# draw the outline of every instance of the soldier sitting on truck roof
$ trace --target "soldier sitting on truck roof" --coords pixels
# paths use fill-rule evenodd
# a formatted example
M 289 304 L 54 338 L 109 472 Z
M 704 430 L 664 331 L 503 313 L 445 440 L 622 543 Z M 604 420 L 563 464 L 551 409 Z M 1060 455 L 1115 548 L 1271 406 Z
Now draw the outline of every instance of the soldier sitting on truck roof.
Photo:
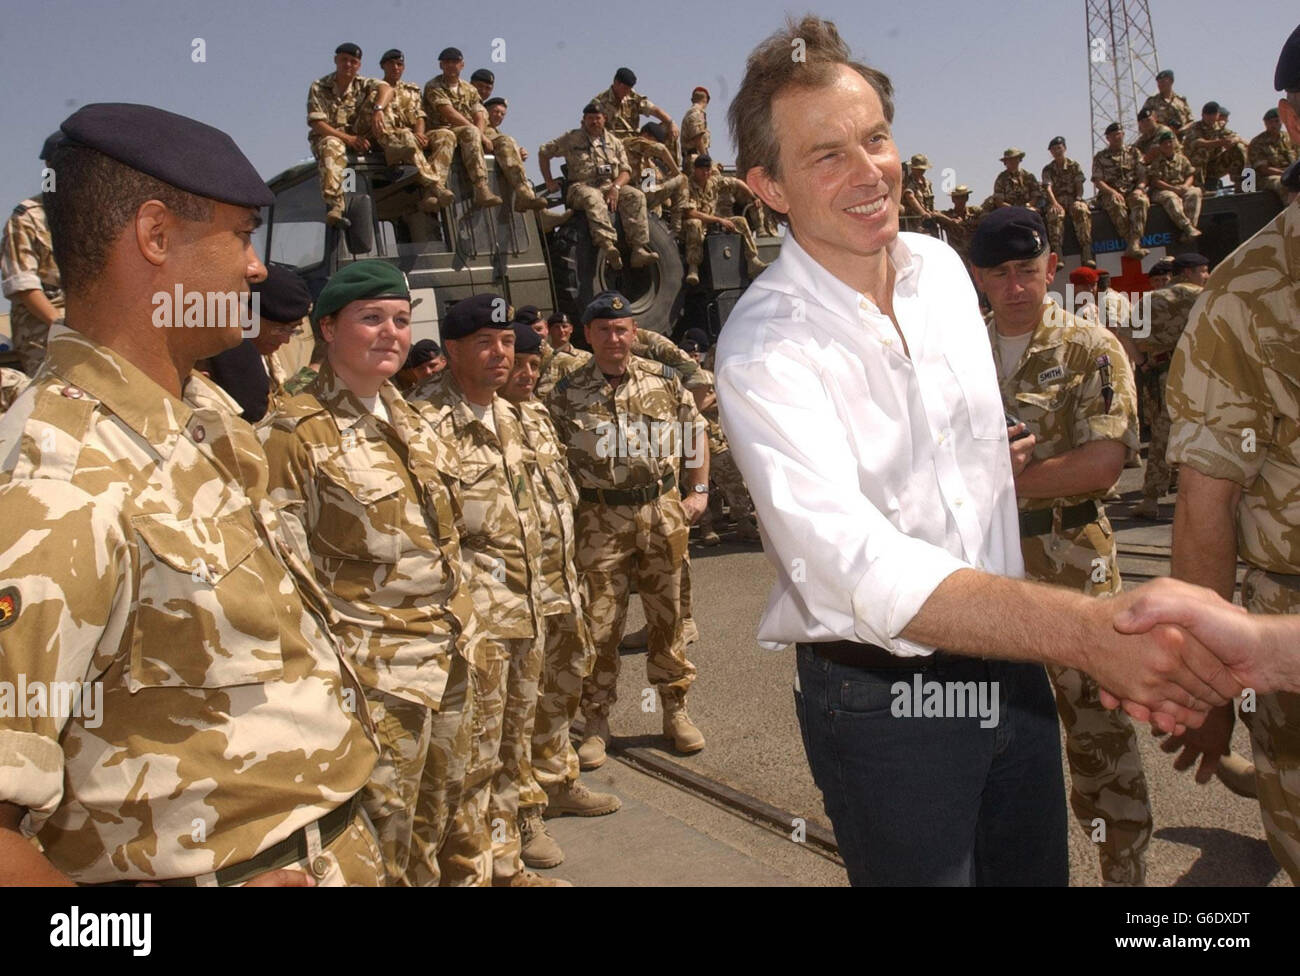
M 472 84 L 459 78 L 464 66 L 463 54 L 457 48 L 447 47 L 438 55 L 441 73 L 428 81 L 423 90 L 424 105 L 430 130 L 430 151 L 434 171 L 439 181 L 445 184 L 455 149 L 458 144 L 461 159 L 474 189 L 474 207 L 480 209 L 500 205 L 502 199 L 494 194 L 488 186 L 486 165 L 483 154 L 482 139 L 487 117 L 477 91 Z
M 699 285 L 699 267 L 703 258 L 703 244 L 706 233 L 721 230 L 740 234 L 750 276 L 755 276 L 767 266 L 758 256 L 756 241 L 746 219 L 740 216 L 725 216 L 719 213 L 718 196 L 724 188 L 740 199 L 752 199 L 754 193 L 742 181 L 715 171 L 710 156 L 702 154 L 694 159 L 689 187 L 689 195 L 682 212 L 682 229 L 688 267 L 685 283 L 689 286 Z
M 634 181 L 642 187 L 646 197 L 647 209 L 659 216 L 666 203 L 674 233 L 679 231 L 679 210 L 687 196 L 687 176 L 681 172 L 672 153 L 666 148 L 667 130 L 661 123 L 651 122 L 642 126 L 639 134 L 623 140 Z M 647 181 L 647 172 L 653 177 Z
M 499 96 L 492 96 L 483 101 L 488 115 L 488 123 L 484 131 L 484 142 L 491 146 L 499 169 L 512 188 L 514 196 L 514 209 L 518 212 L 537 209 L 542 232 L 549 231 L 563 224 L 572 217 L 573 211 L 567 208 L 559 215 L 546 210 L 548 203 L 546 199 L 537 197 L 531 182 L 527 177 L 522 164 L 527 157 L 527 152 L 501 130 L 508 108 L 507 100 Z M 475 82 L 475 87 L 481 90 L 485 86 L 480 82 Z M 481 68 L 475 75 L 485 71 Z M 490 83 L 487 88 L 491 91 Z

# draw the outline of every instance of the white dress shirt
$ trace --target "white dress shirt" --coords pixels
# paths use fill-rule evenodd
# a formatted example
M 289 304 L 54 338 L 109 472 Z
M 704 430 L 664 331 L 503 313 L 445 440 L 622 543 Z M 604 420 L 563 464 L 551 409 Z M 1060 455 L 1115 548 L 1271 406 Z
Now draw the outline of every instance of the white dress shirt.
M 767 554 L 778 576 L 757 634 L 762 647 L 843 639 L 876 644 L 902 656 L 929 654 L 933 649 L 898 636 L 940 582 L 957 569 L 972 567 L 1016 578 L 1023 575 L 1015 495 L 1004 416 L 987 333 L 969 277 L 955 251 L 929 236 L 901 233 L 888 250 L 896 275 L 893 306 L 911 358 L 889 318 L 868 299 L 823 268 L 787 233 L 779 257 L 746 291 L 730 316 L 718 342 L 715 374 L 722 426 L 756 506 Z

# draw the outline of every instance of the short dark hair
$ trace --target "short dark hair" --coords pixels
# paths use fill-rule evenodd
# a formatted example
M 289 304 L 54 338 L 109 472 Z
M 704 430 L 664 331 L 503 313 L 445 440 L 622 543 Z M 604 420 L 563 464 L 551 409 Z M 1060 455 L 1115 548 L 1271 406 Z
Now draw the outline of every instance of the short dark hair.
M 54 258 L 67 292 L 83 292 L 104 269 L 111 248 L 143 203 L 156 199 L 181 218 L 190 221 L 211 221 L 214 212 L 213 201 L 179 189 L 131 168 L 94 149 L 65 141 L 45 160 L 56 176 L 55 189 L 44 193 L 43 200 L 52 240 Z

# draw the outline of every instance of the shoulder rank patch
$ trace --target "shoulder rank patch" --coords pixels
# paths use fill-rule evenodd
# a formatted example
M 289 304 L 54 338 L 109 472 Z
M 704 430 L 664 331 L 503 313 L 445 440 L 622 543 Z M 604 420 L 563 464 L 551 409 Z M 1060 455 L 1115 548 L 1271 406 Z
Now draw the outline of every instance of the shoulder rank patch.
M 10 586 L 0 590 L 0 629 L 7 628 L 16 620 L 21 604 L 18 588 Z
M 1039 373 L 1037 379 L 1038 386 L 1048 382 L 1063 379 L 1065 375 L 1063 366 L 1057 365 Z

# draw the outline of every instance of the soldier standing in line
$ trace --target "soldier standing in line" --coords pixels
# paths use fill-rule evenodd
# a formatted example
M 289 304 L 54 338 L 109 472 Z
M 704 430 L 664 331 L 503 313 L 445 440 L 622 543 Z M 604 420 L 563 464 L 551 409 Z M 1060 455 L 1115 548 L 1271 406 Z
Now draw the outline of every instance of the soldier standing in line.
M 1104 598 L 1122 590 L 1114 536 L 1101 499 L 1119 477 L 1126 456 L 1138 452 L 1135 389 L 1124 352 L 1116 338 L 1044 300 L 1058 260 L 1047 248 L 1046 226 L 1038 215 L 1022 207 L 997 211 L 980 225 L 970 246 L 975 278 L 994 310 L 988 326 L 1004 408 L 1032 438 L 1032 454 L 1013 457 L 1026 577 Z M 1151 837 L 1152 817 L 1136 736 L 1127 715 L 1102 706 L 1098 684 L 1078 669 L 1048 666 L 1066 739 L 1071 776 L 1071 807 L 1086 836 L 1095 837 L 1099 819 L 1105 828 L 1098 848 L 1104 884 L 1141 885 L 1145 876 L 1144 853 Z
M 566 313 L 556 312 L 547 321 L 549 340 L 542 350 L 538 379 L 535 386 L 535 394 L 540 401 L 544 402 L 557 381 L 568 372 L 586 362 L 590 357 L 590 352 L 574 347 L 570 341 L 573 326 Z
M 1169 128 L 1179 136 L 1194 121 L 1187 99 L 1173 91 L 1174 73 L 1171 69 L 1164 69 L 1156 74 L 1158 93 L 1148 96 L 1140 110 L 1151 112 L 1157 123 Z
M 305 530 L 316 576 L 328 594 L 334 613 L 332 628 L 361 684 L 380 744 L 380 759 L 365 790 L 363 805 L 377 831 L 391 884 L 435 887 L 440 881 L 438 854 L 460 800 L 471 752 L 473 705 L 469 663 L 479 624 L 463 573 L 456 523 L 457 458 L 388 380 L 403 366 L 410 343 L 410 294 L 404 274 L 388 261 L 368 260 L 346 265 L 329 279 L 313 310 L 312 321 L 328 351 L 320 372 L 304 392 L 285 401 L 260 433 L 269 463 L 270 496 L 297 518 Z
M 666 132 L 661 123 L 651 122 L 645 124 L 638 135 L 623 140 L 633 181 L 642 187 L 645 194 L 647 209 L 659 216 L 663 207 L 667 206 L 671 228 L 675 234 L 680 232 L 680 212 L 688 193 L 687 176 L 678 168 L 674 156 L 665 146 Z
M 1186 155 L 1197 171 L 1199 186 L 1206 187 L 1213 183 L 1217 185 L 1223 176 L 1229 176 L 1239 193 L 1246 164 L 1246 146 L 1237 134 L 1226 128 L 1220 104 L 1212 100 L 1203 106 L 1201 120 L 1189 127 L 1183 136 L 1183 146 Z
M 1140 246 L 1149 208 L 1149 200 L 1145 193 L 1146 171 L 1137 148 L 1124 146 L 1122 125 L 1113 121 L 1104 129 L 1108 147 L 1094 155 L 1091 180 L 1097 186 L 1097 201 L 1110 218 L 1115 232 L 1125 237 L 1128 245 L 1124 255 L 1136 258 L 1145 257 L 1149 252 Z
M 688 188 L 689 192 L 682 210 L 682 231 L 686 250 L 687 272 L 684 284 L 693 287 L 699 284 L 700 266 L 703 260 L 704 239 L 707 233 L 722 230 L 738 234 L 741 238 L 748 273 L 752 277 L 756 276 L 768 265 L 759 258 L 755 239 L 747 221 L 741 216 L 729 216 L 718 213 L 718 199 L 724 188 L 744 200 L 755 199 L 752 190 L 740 180 L 715 172 L 711 158 L 706 153 L 695 158 Z
M 1004 172 L 997 175 L 991 200 L 994 208 L 1021 206 L 1036 210 L 1041 206 L 1042 190 L 1036 179 L 1027 171 L 1021 169 L 1021 163 L 1026 155 L 1024 151 L 1014 147 L 1004 150 L 1001 160 L 1004 166 Z
M 195 328 L 158 328 L 157 291 L 239 292 L 265 274 L 250 239 L 273 195 L 227 134 L 188 118 L 143 105 L 90 104 L 63 120 L 64 140 L 50 153 L 59 186 L 45 198 L 55 254 L 67 293 L 66 324 L 51 329 L 45 367 L 3 419 L 0 564 L 0 681 L 35 686 L 75 680 L 103 695 L 97 707 L 68 714 L 1 715 L 0 881 L 33 884 L 318 885 L 383 883 L 384 871 L 376 838 L 358 804 L 377 757 L 358 686 L 328 629 L 329 605 L 314 577 L 301 531 L 268 497 L 265 453 L 233 401 L 191 366 L 242 340 L 238 317 Z
M 538 876 L 523 865 L 518 819 L 521 796 L 536 795 L 528 755 L 543 657 L 541 542 L 539 514 L 525 458 L 524 436 L 517 410 L 497 393 L 507 380 L 513 364 L 514 330 L 506 299 L 488 292 L 455 303 L 441 326 L 449 367 L 416 388 L 409 397 L 459 460 L 458 521 L 462 558 L 484 639 L 473 661 L 476 686 L 474 751 L 462 801 L 443 851 L 442 869 L 458 883 L 510 886 L 554 886 L 558 882 Z
M 1180 239 L 1185 242 L 1203 235 L 1197 227 L 1202 206 L 1202 190 L 1195 185 L 1195 169 L 1187 158 L 1178 148 L 1178 144 L 1172 132 L 1166 131 L 1157 138 L 1158 156 L 1147 168 L 1147 176 L 1151 193 L 1151 201 L 1162 206 L 1181 233 Z
M 1084 197 L 1085 180 L 1079 163 L 1066 157 L 1066 142 L 1063 136 L 1055 136 L 1049 143 L 1048 149 L 1054 160 L 1042 169 L 1042 184 L 1047 200 L 1047 208 L 1044 216 L 1053 252 L 1057 255 L 1058 263 L 1062 258 L 1062 246 L 1065 219 L 1068 211 L 1080 248 L 1082 262 L 1086 267 L 1096 268 L 1091 243 L 1091 214 Z
M 460 157 L 473 188 L 473 206 L 482 209 L 500 205 L 502 201 L 489 187 L 482 143 L 487 116 L 474 85 L 459 78 L 464 66 L 463 54 L 457 48 L 449 47 L 439 53 L 440 73 L 425 84 L 423 91 L 423 103 L 429 127 L 430 153 L 434 175 L 439 185 L 446 186 L 455 150 L 458 145 Z
M 1282 185 L 1281 178 L 1286 169 L 1297 160 L 1297 150 L 1281 122 L 1278 108 L 1274 107 L 1265 112 L 1263 119 L 1265 129 L 1250 141 L 1247 151 L 1248 162 L 1262 182 L 1261 189 L 1267 189 L 1276 194 L 1284 205 L 1290 201 L 1291 192 Z
M 971 191 L 966 185 L 960 184 L 949 193 L 954 206 L 935 214 L 935 219 L 945 230 L 948 242 L 962 257 L 963 261 L 967 260 L 969 243 L 976 227 L 983 214 L 978 207 L 969 207 L 968 202 Z
M 682 170 L 688 174 L 691 170 L 694 159 L 697 155 L 709 152 L 711 140 L 707 119 L 707 108 L 711 100 L 708 89 L 698 85 L 691 93 L 691 106 L 683 118 L 681 126 Z
M 1155 407 L 1151 416 L 1151 435 L 1142 492 L 1144 497 L 1132 510 L 1133 517 L 1154 520 L 1159 518 L 1158 499 L 1170 491 L 1174 474 L 1166 458 L 1170 424 L 1165 388 L 1173 353 L 1187 324 L 1189 316 L 1209 277 L 1209 259 L 1190 251 L 1179 255 L 1173 260 L 1179 276 L 1173 284 L 1151 295 L 1151 331 L 1148 337 L 1138 341 L 1138 348 L 1143 357 L 1138 369 L 1150 375 L 1144 381 L 1150 383 Z
M 623 145 L 617 137 L 606 131 L 604 110 L 594 101 L 584 106 L 581 126 L 539 147 L 539 166 L 548 190 L 557 193 L 560 185 L 551 174 L 551 159 L 564 155 L 567 166 L 567 206 L 585 212 L 593 242 L 613 271 L 621 269 L 622 260 L 610 214 L 616 210 L 623 220 L 625 237 L 632 252 L 629 261 L 634 269 L 658 263 L 659 254 L 650 249 L 645 196 L 632 181 L 632 174 Z
M 31 197 L 17 205 L 5 225 L 0 245 L 0 289 L 11 302 L 10 319 L 12 347 L 19 356 L 23 372 L 32 377 L 44 359 L 47 332 L 52 324 L 63 316 L 64 298 L 58 267 L 55 262 L 42 198 Z M 61 139 L 61 133 L 56 133 L 45 140 L 39 157 L 45 161 Z
M 677 155 L 679 131 L 672 119 L 665 111 L 655 105 L 644 95 L 633 90 L 638 78 L 630 68 L 622 67 L 616 71 L 610 87 L 592 98 L 591 102 L 599 106 L 605 117 L 609 132 L 620 140 L 632 137 L 640 130 L 642 116 L 651 116 L 663 123 L 668 131 L 666 143 L 671 153 Z
M 1150 109 L 1144 108 L 1138 112 L 1137 117 L 1138 135 L 1133 144 L 1140 154 L 1144 164 L 1149 165 L 1158 155 L 1157 139 L 1164 132 L 1170 132 L 1177 136 L 1170 128 L 1157 122 L 1155 117 Z
M 579 758 L 570 738 L 570 727 L 578 709 L 584 680 L 593 667 L 594 649 L 582 610 L 581 587 L 575 563 L 576 542 L 574 512 L 579 497 L 547 409 L 532 395 L 540 371 L 541 337 L 524 323 L 515 323 L 515 364 L 501 395 L 515 404 L 520 413 L 525 443 L 525 463 L 535 488 L 542 528 L 542 578 L 545 645 L 541 684 L 531 740 L 531 766 L 535 789 L 521 796 L 519 817 L 523 860 L 529 867 L 548 868 L 563 862 L 563 852 L 546 830 L 542 816 L 600 816 L 618 811 L 622 802 L 614 795 L 590 791 L 579 779 Z
M 632 355 L 635 328 L 626 297 L 605 291 L 590 303 L 582 318 L 593 359 L 558 381 L 547 403 L 579 489 L 577 565 L 583 582 L 585 612 L 598 657 L 584 686 L 581 706 L 586 723 L 579 755 L 583 769 L 602 765 L 610 738 L 609 715 L 617 694 L 618 646 L 626 614 L 630 582 L 634 577 L 647 614 L 649 643 L 647 677 L 660 693 L 664 734 L 681 753 L 704 749 L 704 738 L 685 711 L 686 695 L 697 670 L 684 654 L 681 576 L 690 523 L 699 518 L 708 500 L 708 465 L 706 429 L 692 398 L 671 369 Z M 685 500 L 678 495 L 678 473 L 684 461 L 690 489 Z

